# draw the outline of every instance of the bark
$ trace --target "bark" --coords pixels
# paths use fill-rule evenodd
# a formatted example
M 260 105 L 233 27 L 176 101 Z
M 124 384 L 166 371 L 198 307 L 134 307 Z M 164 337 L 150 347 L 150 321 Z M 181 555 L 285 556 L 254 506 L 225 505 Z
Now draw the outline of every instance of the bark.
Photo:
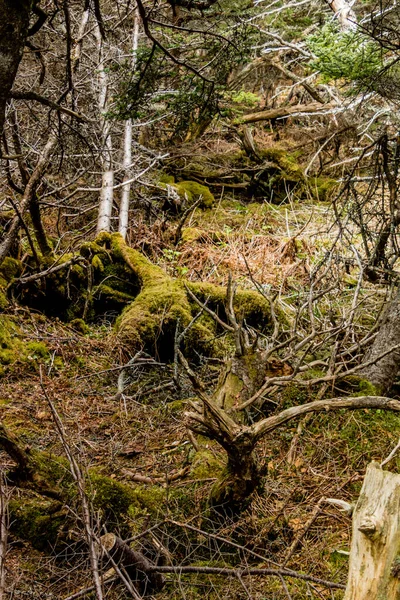
M 334 12 L 339 22 L 340 26 L 342 30 L 357 30 L 357 19 L 355 14 L 351 7 L 346 0 L 327 0 L 330 7 Z
M 358 410 L 363 408 L 388 410 L 400 412 L 400 401 L 384 397 L 370 396 L 326 399 L 308 403 L 284 410 L 277 414 L 257 422 L 249 426 L 239 424 L 224 410 L 217 405 L 214 399 L 208 397 L 204 392 L 197 390 L 199 398 L 203 401 L 203 410 L 186 413 L 189 427 L 195 432 L 217 441 L 227 453 L 227 466 L 226 471 L 221 480 L 217 482 L 212 491 L 210 501 L 214 506 L 218 504 L 225 512 L 229 511 L 237 512 L 246 506 L 250 493 L 256 489 L 260 482 L 262 474 L 257 467 L 255 456 L 253 452 L 257 442 L 279 427 L 292 420 L 309 413 L 344 409 L 353 410 Z
M 400 545 L 400 475 L 384 471 L 380 468 L 379 464 L 373 462 L 368 466 L 362 489 L 353 515 L 352 538 L 350 557 L 348 581 L 344 600 L 397 600 L 400 596 L 400 563 L 399 559 Z
M 127 235 L 129 216 L 129 205 L 131 182 L 130 184 L 131 174 L 130 172 L 132 159 L 132 134 L 133 124 L 131 119 L 128 119 L 125 123 L 124 150 L 123 166 L 124 168 L 124 184 L 122 188 L 120 207 L 119 224 L 119 232 L 125 240 Z M 134 27 L 132 43 L 132 63 L 131 67 L 133 73 L 136 68 L 139 37 L 139 16 L 137 10 L 135 12 Z
M 28 33 L 29 21 L 32 5 L 32 1 L 24 0 L 0 0 L 0 135 L 2 135 L 4 127 L 6 106 L 22 55 L 23 50 Z
M 46 234 L 41 216 L 40 208 L 36 194 L 33 194 L 30 205 L 30 210 L 29 210 L 32 223 L 35 232 L 35 236 L 40 250 L 43 256 L 49 256 L 52 254 L 52 250 L 48 242 Z
M 252 435 L 242 436 L 238 442 L 229 444 L 224 444 L 223 446 L 227 453 L 227 466 L 222 476 L 214 485 L 211 490 L 209 500 L 210 506 L 219 512 L 234 514 L 241 512 L 246 506 L 253 492 L 260 486 L 263 473 L 257 463 L 254 451 L 255 441 Z
M 25 188 L 24 193 L 19 208 L 19 214 L 13 219 L 10 227 L 6 235 L 0 245 L 0 265 L 1 265 L 14 243 L 17 237 L 21 222 L 26 212 L 30 207 L 36 188 L 40 182 L 57 141 L 57 134 L 53 130 L 42 152 Z
M 165 584 L 165 578 L 160 574 L 154 571 L 155 564 L 149 560 L 142 554 L 133 550 L 129 545 L 112 533 L 109 533 L 102 536 L 100 540 L 103 548 L 120 569 L 124 568 L 131 580 L 138 589 L 141 595 L 147 595 L 161 591 Z
M 335 107 L 335 104 L 330 103 L 328 104 L 321 104 L 317 102 L 304 105 L 283 106 L 243 116 L 238 121 L 238 123 L 246 124 L 253 123 L 265 120 L 274 120 L 274 119 L 287 117 L 301 113 L 317 113 L 323 111 L 329 110 Z
M 226 366 L 221 373 L 217 387 L 213 395 L 214 402 L 221 408 L 227 410 L 234 409 L 238 404 L 246 401 L 253 396 L 256 391 L 260 388 L 265 379 L 269 363 L 266 359 L 266 354 L 261 351 L 254 351 L 246 353 L 242 356 L 234 356 L 227 361 Z
M 366 362 L 376 359 L 375 363 L 360 371 L 360 375 L 369 381 L 376 389 L 379 394 L 387 394 L 394 382 L 400 367 L 400 348 L 396 349 L 379 359 L 379 357 L 392 347 L 394 347 L 400 343 L 400 288 L 398 288 L 392 299 L 389 303 L 383 316 L 381 325 L 377 335 L 371 347 L 364 360 Z
M 99 76 L 99 109 L 101 118 L 102 148 L 102 165 L 103 171 L 97 227 L 97 233 L 104 231 L 108 232 L 111 228 L 111 219 L 113 203 L 113 190 L 114 182 L 113 159 L 113 152 L 110 122 L 105 115 L 107 110 L 108 102 L 107 98 L 108 94 L 108 76 L 105 67 L 105 61 L 103 43 L 103 39 L 98 25 L 96 25 L 95 32 L 97 40 L 99 55 L 99 64 L 98 68 Z

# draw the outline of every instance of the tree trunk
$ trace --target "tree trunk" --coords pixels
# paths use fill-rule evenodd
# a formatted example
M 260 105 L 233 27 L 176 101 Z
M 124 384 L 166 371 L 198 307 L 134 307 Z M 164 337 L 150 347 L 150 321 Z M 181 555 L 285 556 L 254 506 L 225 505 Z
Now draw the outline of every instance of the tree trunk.
M 132 156 L 132 130 L 133 126 L 132 119 L 128 119 L 125 123 L 124 150 L 123 167 L 124 167 L 124 184 L 122 188 L 120 207 L 119 224 L 119 232 L 125 240 L 126 239 L 127 229 L 128 231 L 129 209 L 130 193 L 131 183 L 125 183 L 130 181 L 130 175 Z M 132 45 L 132 63 L 131 68 L 133 73 L 136 68 L 138 44 L 139 40 L 139 16 L 137 10 L 135 10 L 134 27 Z
M 218 384 L 213 396 L 214 401 L 219 407 L 228 411 L 234 409 L 235 405 L 241 404 L 251 398 L 254 394 L 261 386 L 265 379 L 267 371 L 268 365 L 265 354 L 259 350 L 254 350 L 243 355 L 231 357 L 227 362 L 219 378 Z
M 353 516 L 352 542 L 350 555 L 349 574 L 344 600 L 397 600 L 400 596 L 400 562 L 399 558 L 400 542 L 400 475 L 382 470 L 378 463 L 373 462 L 368 466 L 362 489 Z
M 108 76 L 105 67 L 103 41 L 98 24 L 95 29 L 99 53 L 99 63 L 98 67 L 99 75 L 99 108 L 101 121 L 102 139 L 102 151 L 101 155 L 103 172 L 99 208 L 97 227 L 97 233 L 104 231 L 109 232 L 111 229 L 111 221 L 113 202 L 114 173 L 113 168 L 113 152 L 110 122 L 105 115 L 108 103 L 107 97 L 108 93 Z
M 0 265 L 4 260 L 11 248 L 17 237 L 21 223 L 20 221 L 24 216 L 26 212 L 30 207 L 34 193 L 46 169 L 47 165 L 58 139 L 56 131 L 52 131 L 47 142 L 40 155 L 37 163 L 25 188 L 23 196 L 19 206 L 19 214 L 15 216 L 6 235 L 0 244 Z
M 383 354 L 400 343 L 400 288 L 398 288 L 388 305 L 384 314 L 380 328 L 376 337 L 371 347 L 364 360 L 365 363 L 376 359 L 376 362 L 366 367 L 360 372 L 361 376 L 374 385 L 378 394 L 386 395 L 391 388 L 394 382 L 400 367 L 400 348 L 398 348 L 379 358 Z
M 31 13 L 32 2 L 25 0 L 0 0 L 0 135 L 2 135 L 5 119 L 6 104 L 9 98 L 10 92 L 16 75 L 28 32 L 30 12 Z
M 255 442 L 252 436 L 241 437 L 240 442 L 226 443 L 222 444 L 227 454 L 227 465 L 222 475 L 215 483 L 210 492 L 209 502 L 210 506 L 218 512 L 225 514 L 236 514 L 242 511 L 246 507 L 251 495 L 260 485 L 262 476 L 262 472 L 257 463 L 254 451 Z

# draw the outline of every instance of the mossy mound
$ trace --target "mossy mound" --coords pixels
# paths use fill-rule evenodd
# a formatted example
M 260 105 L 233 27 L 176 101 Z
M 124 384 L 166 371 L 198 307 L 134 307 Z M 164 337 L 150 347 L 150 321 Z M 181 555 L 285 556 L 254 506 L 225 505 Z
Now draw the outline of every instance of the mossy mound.
M 61 502 L 35 497 L 23 497 L 16 499 L 12 499 L 9 504 L 10 522 L 10 530 L 13 535 L 30 542 L 35 549 L 42 550 L 56 547 L 62 542 L 67 543 L 66 513 Z
M 126 308 L 117 322 L 118 337 L 125 346 L 131 349 L 144 349 L 164 360 L 172 360 L 174 353 L 174 338 L 178 322 L 181 330 L 188 326 L 199 311 L 199 305 L 188 295 L 185 285 L 202 302 L 225 319 L 224 308 L 226 293 L 225 288 L 206 283 L 196 283 L 173 279 L 149 262 L 145 263 L 141 254 L 128 248 L 125 251 L 133 261 L 132 266 L 139 267 L 142 273 L 143 288 L 132 304 Z M 191 354 L 207 352 L 219 356 L 223 348 L 220 342 L 215 339 L 219 331 L 216 323 L 208 314 L 203 314 L 190 328 L 185 338 L 186 352 Z M 269 307 L 262 296 L 252 291 L 241 290 L 237 292 L 234 305 L 239 320 L 245 319 L 249 324 L 264 328 L 268 326 L 270 319 Z
M 160 180 L 160 185 L 167 190 L 169 198 L 165 205 L 165 208 L 169 208 L 174 207 L 175 212 L 178 208 L 180 210 L 188 208 L 195 203 L 200 201 L 199 206 L 202 208 L 211 208 L 215 202 L 214 196 L 207 186 L 196 181 L 186 180 L 175 182 L 174 177 L 172 176 L 163 176 Z
M 140 287 L 134 273 L 118 253 L 114 254 L 110 247 L 110 238 L 99 237 L 96 241 L 84 243 L 80 249 L 80 255 L 66 254 L 59 258 L 59 265 L 81 257 L 81 261 L 71 265 L 47 276 L 45 280 L 37 280 L 25 285 L 17 283 L 13 290 L 15 296 L 20 302 L 44 313 L 50 317 L 57 317 L 66 321 L 73 321 L 78 329 L 83 333 L 81 325 L 80 329 L 77 321 L 82 320 L 90 322 L 105 318 L 112 320 L 133 300 L 139 291 Z M 44 265 L 47 267 L 54 263 L 55 258 L 51 258 L 51 263 Z
M 194 181 L 180 181 L 175 186 L 177 191 L 181 198 L 182 197 L 187 198 L 189 205 L 200 200 L 200 206 L 203 208 L 210 208 L 214 204 L 215 200 L 214 196 L 206 186 Z
M 26 342 L 22 331 L 14 322 L 11 318 L 5 315 L 0 315 L 0 377 L 8 371 L 15 365 L 30 365 L 34 366 L 39 363 L 49 358 L 49 350 L 44 342 L 36 341 L 32 341 Z
M 100 513 L 103 520 L 117 524 L 124 520 L 128 512 L 131 505 L 135 500 L 134 490 L 128 486 L 109 477 L 103 475 L 92 469 L 89 474 L 89 480 L 91 492 L 93 508 Z
M 280 203 L 288 199 L 288 192 L 295 192 L 298 199 L 302 199 L 308 191 L 308 184 L 302 168 L 299 163 L 297 154 L 286 149 L 279 145 L 266 148 L 261 148 L 251 157 L 244 152 L 235 150 L 230 153 L 222 154 L 208 154 L 203 157 L 197 156 L 191 160 L 180 161 L 178 158 L 175 163 L 176 171 L 181 176 L 187 177 L 190 183 L 195 181 L 204 182 L 212 189 L 227 189 L 234 188 L 237 195 L 247 199 L 252 198 L 258 200 L 267 198 L 269 202 Z M 325 190 L 319 191 L 323 195 Z M 179 182 L 179 186 L 185 182 Z

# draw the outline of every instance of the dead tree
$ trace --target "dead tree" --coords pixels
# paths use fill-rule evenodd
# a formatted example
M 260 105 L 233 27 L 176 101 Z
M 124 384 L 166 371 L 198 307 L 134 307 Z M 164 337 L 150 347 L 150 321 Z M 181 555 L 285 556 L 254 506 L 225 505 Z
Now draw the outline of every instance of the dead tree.
M 378 463 L 373 462 L 368 467 L 358 501 L 353 515 L 352 538 L 348 580 L 344 600 L 378 600 L 383 597 L 387 600 L 394 600 L 398 598 L 400 593 L 400 563 L 399 559 L 400 547 L 400 475 L 382 470 Z
M 356 376 L 361 365 L 354 358 L 354 351 L 372 339 L 369 335 L 355 344 L 349 342 L 354 338 L 348 334 L 354 325 L 356 309 L 358 305 L 363 271 L 360 267 L 359 281 L 351 307 L 341 323 L 317 322 L 315 304 L 335 288 L 325 288 L 324 280 L 332 265 L 329 259 L 323 270 L 313 278 L 307 299 L 298 309 L 292 325 L 280 335 L 281 325 L 277 318 L 273 300 L 269 297 L 274 328 L 269 339 L 260 340 L 255 332 L 242 323 L 237 322 L 233 308 L 234 286 L 229 280 L 225 308 L 227 319 L 226 324 L 203 303 L 197 300 L 202 309 L 215 318 L 234 338 L 236 352 L 225 364 L 217 386 L 212 394 L 207 393 L 205 386 L 193 372 L 179 349 L 177 353 L 191 380 L 198 398 L 198 402 L 191 402 L 191 409 L 186 414 L 189 428 L 193 431 L 216 441 L 223 447 L 227 455 L 226 468 L 221 479 L 214 485 L 210 500 L 212 505 L 235 511 L 242 508 L 249 496 L 260 484 L 262 472 L 257 463 L 254 450 L 257 443 L 283 424 L 307 414 L 324 411 L 369 408 L 399 411 L 400 401 L 380 396 L 340 397 L 324 399 L 328 384 L 340 379 L 352 379 L 362 382 Z M 265 418 L 264 407 L 266 403 L 278 404 L 279 391 L 290 385 L 301 387 L 319 386 L 317 400 L 283 410 Z M 371 366 L 381 357 L 388 356 L 393 348 L 388 348 L 364 364 Z M 310 360 L 310 356 L 323 348 L 327 355 L 327 360 Z M 321 377 L 312 377 L 306 373 L 317 368 L 321 370 Z M 306 319 L 308 332 L 302 329 Z M 259 420 L 254 421 L 254 411 Z

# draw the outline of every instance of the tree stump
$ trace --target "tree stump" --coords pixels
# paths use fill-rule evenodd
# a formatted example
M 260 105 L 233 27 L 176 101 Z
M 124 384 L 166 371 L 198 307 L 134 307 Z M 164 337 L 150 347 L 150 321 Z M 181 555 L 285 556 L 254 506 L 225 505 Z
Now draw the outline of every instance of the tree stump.
M 121 539 L 112 533 L 107 533 L 101 537 L 101 545 L 106 552 L 120 568 L 124 568 L 132 582 L 139 591 L 141 595 L 149 595 L 159 591 L 165 586 L 165 579 L 161 574 L 153 571 L 155 565 L 142 554 L 132 549 Z
M 398 600 L 400 596 L 400 475 L 384 471 L 377 462 L 372 462 L 367 469 L 361 492 L 353 515 L 352 538 L 348 580 L 344 600 Z

